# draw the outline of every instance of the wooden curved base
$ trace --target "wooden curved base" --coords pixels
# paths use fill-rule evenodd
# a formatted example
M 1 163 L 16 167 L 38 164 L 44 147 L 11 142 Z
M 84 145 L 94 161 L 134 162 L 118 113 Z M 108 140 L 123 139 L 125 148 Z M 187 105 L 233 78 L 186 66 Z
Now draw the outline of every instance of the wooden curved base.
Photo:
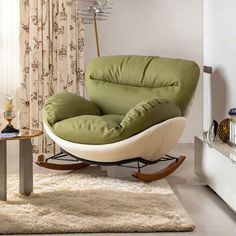
M 170 164 L 170 165 L 163 169 L 158 172 L 154 173 L 147 174 L 147 173 L 134 172 L 133 171 L 132 176 L 141 180 L 149 182 L 159 180 L 169 175 L 173 172 L 182 164 L 186 157 L 187 156 L 180 156 L 176 161 Z
M 68 164 L 59 164 L 44 162 L 35 162 L 38 166 L 43 167 L 48 169 L 57 170 L 75 170 L 85 168 L 91 165 L 84 163 Z

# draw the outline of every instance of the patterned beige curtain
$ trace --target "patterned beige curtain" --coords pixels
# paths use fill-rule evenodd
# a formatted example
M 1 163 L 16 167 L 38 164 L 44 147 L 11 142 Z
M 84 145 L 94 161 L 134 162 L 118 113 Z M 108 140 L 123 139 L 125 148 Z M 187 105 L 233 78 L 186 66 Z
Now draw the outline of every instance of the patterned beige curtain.
M 20 0 L 20 24 L 21 76 L 21 90 L 20 109 L 22 128 L 38 129 L 42 130 L 43 104 L 47 98 L 57 92 L 63 91 L 67 91 L 79 94 L 83 96 L 84 82 L 84 28 L 76 13 L 76 0 Z M 45 135 L 34 141 L 35 153 L 53 153 L 55 149 L 53 142 Z

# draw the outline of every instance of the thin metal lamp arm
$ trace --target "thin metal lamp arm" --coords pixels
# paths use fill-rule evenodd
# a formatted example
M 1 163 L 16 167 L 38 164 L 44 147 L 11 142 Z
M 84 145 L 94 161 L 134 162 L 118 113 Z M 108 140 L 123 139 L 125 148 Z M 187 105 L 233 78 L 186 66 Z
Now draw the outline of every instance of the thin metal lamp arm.
M 97 19 L 96 20 L 97 16 L 95 13 L 93 17 L 94 22 L 94 26 L 96 41 L 97 55 L 97 57 L 100 57 L 99 40 L 98 34 Z

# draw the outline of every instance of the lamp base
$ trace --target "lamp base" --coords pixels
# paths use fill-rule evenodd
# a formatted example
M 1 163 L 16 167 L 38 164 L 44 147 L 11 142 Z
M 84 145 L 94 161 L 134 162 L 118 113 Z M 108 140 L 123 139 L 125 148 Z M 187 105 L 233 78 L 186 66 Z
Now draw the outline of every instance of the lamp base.
M 14 126 L 10 124 L 8 124 L 2 131 L 1 129 L 1 133 L 19 133 L 19 129 L 14 128 Z

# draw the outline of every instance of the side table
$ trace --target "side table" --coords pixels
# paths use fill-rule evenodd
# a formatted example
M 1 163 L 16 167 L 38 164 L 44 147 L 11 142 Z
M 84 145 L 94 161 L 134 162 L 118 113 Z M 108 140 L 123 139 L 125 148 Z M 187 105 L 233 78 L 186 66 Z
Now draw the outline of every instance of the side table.
M 5 201 L 7 200 L 7 142 L 13 140 L 19 140 L 19 180 L 20 178 L 19 185 L 19 191 L 21 194 L 30 195 L 33 190 L 33 157 L 31 139 L 38 136 L 42 135 L 43 133 L 42 131 L 34 130 L 20 130 L 20 131 L 19 135 L 12 137 L 0 138 L 0 200 Z

